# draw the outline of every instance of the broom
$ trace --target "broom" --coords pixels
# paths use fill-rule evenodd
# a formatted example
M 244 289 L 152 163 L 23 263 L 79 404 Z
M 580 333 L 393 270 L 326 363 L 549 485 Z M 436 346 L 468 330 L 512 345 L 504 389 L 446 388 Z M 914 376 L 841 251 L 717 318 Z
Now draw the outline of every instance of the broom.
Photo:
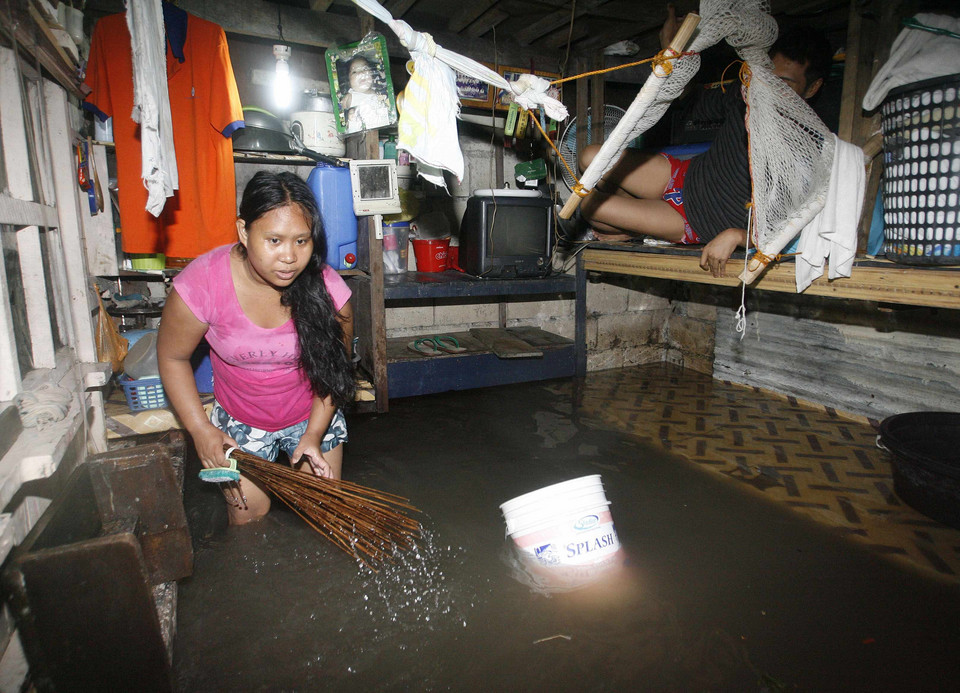
M 200 471 L 200 478 L 205 481 L 218 482 L 238 481 L 240 473 L 257 482 L 287 505 L 312 527 L 350 555 L 354 556 L 373 571 L 381 563 L 390 559 L 395 548 L 406 550 L 413 548 L 421 530 L 420 523 L 404 515 L 402 510 L 420 512 L 403 497 L 383 492 L 351 482 L 314 476 L 233 448 L 225 446 L 231 466 Z

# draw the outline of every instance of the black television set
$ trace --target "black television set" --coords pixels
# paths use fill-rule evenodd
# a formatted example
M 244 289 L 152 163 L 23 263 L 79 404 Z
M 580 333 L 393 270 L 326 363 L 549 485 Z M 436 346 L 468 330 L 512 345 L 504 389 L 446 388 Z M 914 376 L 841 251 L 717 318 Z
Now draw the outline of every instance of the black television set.
M 554 247 L 554 203 L 536 191 L 506 189 L 498 190 L 476 190 L 468 200 L 460 227 L 458 264 L 462 270 L 475 276 L 489 278 L 523 278 L 547 276 L 551 270 L 551 257 Z

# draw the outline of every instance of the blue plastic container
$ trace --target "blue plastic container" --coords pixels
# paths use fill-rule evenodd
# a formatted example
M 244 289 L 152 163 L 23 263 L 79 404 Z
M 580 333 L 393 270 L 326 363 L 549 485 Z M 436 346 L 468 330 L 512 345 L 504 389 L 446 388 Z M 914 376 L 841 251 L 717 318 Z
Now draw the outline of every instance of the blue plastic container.
M 202 340 L 195 351 L 191 358 L 191 364 L 193 368 L 198 393 L 203 394 L 213 393 L 213 378 L 212 365 L 210 357 L 210 348 L 206 340 Z
M 358 227 L 357 218 L 353 210 L 350 173 L 349 168 L 318 163 L 308 176 L 307 181 L 318 203 L 327 241 L 326 264 L 338 270 L 355 268 L 357 264 L 357 239 Z

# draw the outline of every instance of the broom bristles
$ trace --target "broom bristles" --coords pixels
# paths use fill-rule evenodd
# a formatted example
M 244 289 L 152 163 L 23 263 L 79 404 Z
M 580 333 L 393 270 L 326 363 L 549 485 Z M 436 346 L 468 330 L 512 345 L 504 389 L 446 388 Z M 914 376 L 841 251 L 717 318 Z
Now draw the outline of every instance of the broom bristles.
M 352 482 L 321 477 L 268 461 L 240 450 L 232 450 L 231 458 L 236 460 L 238 470 L 261 485 L 287 505 L 314 529 L 373 570 L 381 563 L 391 560 L 395 549 L 412 550 L 421 532 L 420 523 L 403 514 L 402 510 L 419 512 L 406 498 L 374 489 Z

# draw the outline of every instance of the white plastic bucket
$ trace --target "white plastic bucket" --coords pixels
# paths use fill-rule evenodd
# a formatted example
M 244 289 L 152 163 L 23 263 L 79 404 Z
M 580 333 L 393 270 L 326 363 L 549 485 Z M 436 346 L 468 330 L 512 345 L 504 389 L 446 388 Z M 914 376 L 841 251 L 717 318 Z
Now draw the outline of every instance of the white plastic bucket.
M 599 475 L 592 475 L 555 484 L 509 500 L 500 506 L 507 526 L 507 535 L 511 537 L 518 549 L 544 566 L 585 566 L 606 562 L 619 551 L 620 545 Z

